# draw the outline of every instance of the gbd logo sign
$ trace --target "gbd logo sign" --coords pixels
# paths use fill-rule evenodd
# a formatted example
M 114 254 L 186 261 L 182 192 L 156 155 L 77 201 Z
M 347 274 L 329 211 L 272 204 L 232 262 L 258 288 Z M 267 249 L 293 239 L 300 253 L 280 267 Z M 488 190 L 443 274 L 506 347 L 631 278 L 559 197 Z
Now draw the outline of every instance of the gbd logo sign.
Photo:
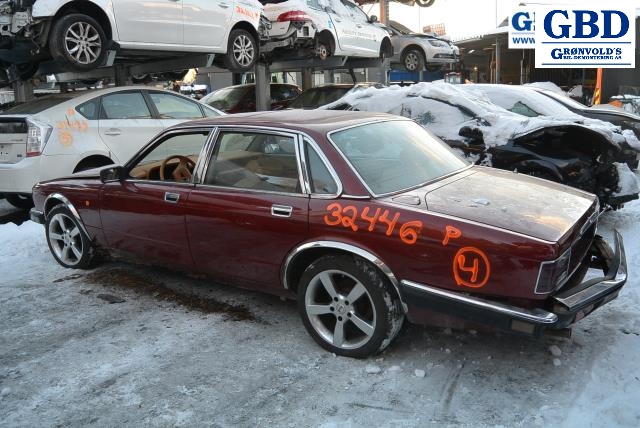
M 635 8 L 626 6 L 626 2 L 620 7 L 602 7 L 594 8 L 592 4 L 588 6 L 539 5 L 530 10 L 519 10 L 512 14 L 510 21 L 509 48 L 535 48 L 536 68 L 635 68 Z

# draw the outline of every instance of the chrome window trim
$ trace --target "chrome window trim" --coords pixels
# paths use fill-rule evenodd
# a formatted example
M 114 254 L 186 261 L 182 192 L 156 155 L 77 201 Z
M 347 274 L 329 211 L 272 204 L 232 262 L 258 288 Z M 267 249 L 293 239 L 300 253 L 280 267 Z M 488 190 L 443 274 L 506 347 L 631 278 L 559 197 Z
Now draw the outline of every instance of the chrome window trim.
M 379 268 L 389 280 L 396 291 L 402 305 L 404 313 L 408 312 L 408 307 L 402 298 L 399 287 L 399 282 L 396 276 L 391 270 L 379 257 L 372 253 L 359 247 L 339 241 L 321 240 L 302 243 L 289 252 L 281 269 L 282 282 L 285 290 L 290 290 L 290 285 L 287 281 L 287 276 L 291 262 L 299 255 L 305 251 L 310 249 L 319 248 L 336 249 L 348 252 L 359 256 L 369 261 Z
M 310 195 L 303 193 L 294 193 L 280 192 L 267 190 L 255 189 L 242 188 L 234 187 L 206 184 L 198 183 L 196 189 L 201 189 L 206 188 L 215 189 L 223 191 L 237 191 L 245 193 L 260 194 L 268 194 L 284 196 L 301 198 L 308 199 Z
M 50 210 L 46 209 L 47 205 L 51 199 L 56 199 L 60 201 L 71 213 L 74 217 L 78 223 L 83 232 L 87 237 L 91 237 L 90 236 L 78 212 L 73 204 L 63 195 L 59 193 L 53 193 L 46 198 L 43 207 L 44 205 L 45 224 Z
M 372 197 L 377 198 L 381 198 L 410 191 L 439 181 L 471 168 L 475 165 L 472 163 L 460 169 L 417 185 L 387 193 L 377 194 L 371 189 L 352 163 L 338 147 L 331 137 L 333 134 L 354 128 L 376 123 L 396 121 L 406 121 L 416 123 L 416 122 L 410 119 L 402 117 L 397 118 L 393 118 L 361 123 L 349 126 L 332 131 L 327 134 L 327 139 L 347 164 L 349 167 Z

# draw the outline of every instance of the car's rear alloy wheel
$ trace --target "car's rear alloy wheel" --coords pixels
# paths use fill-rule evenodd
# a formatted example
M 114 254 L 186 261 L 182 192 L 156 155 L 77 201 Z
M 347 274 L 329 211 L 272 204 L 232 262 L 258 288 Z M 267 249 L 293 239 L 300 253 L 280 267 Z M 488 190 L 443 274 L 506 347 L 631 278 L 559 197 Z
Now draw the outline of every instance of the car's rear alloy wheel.
M 422 55 L 417 49 L 412 49 L 405 52 L 402 57 L 402 62 L 406 70 L 411 72 L 420 71 L 424 68 L 424 60 Z
M 104 61 L 107 52 L 106 48 L 107 38 L 104 31 L 98 22 L 89 16 L 82 14 L 70 14 L 58 20 L 54 25 L 51 31 L 50 48 L 52 57 L 58 62 L 73 70 L 80 71 L 85 71 L 93 69 L 101 65 Z
M 85 233 L 76 219 L 66 207 L 59 205 L 51 210 L 47 217 L 46 226 L 46 236 L 50 250 L 57 262 L 63 266 L 68 268 L 85 269 L 91 267 L 94 257 L 94 250 L 91 242 L 89 238 Z
M 375 266 L 360 258 L 344 255 L 332 255 L 322 257 L 310 265 L 302 276 L 298 292 L 298 305 L 305 327 L 316 342 L 329 351 L 339 355 L 352 357 L 363 358 L 381 351 L 388 346 L 401 327 L 404 316 L 399 300 L 394 291 L 389 288 L 388 281 Z
M 230 32 L 226 59 L 227 61 L 227 66 L 231 71 L 244 72 L 252 70 L 255 64 L 258 53 L 258 50 L 255 39 L 248 31 L 241 29 L 236 29 Z

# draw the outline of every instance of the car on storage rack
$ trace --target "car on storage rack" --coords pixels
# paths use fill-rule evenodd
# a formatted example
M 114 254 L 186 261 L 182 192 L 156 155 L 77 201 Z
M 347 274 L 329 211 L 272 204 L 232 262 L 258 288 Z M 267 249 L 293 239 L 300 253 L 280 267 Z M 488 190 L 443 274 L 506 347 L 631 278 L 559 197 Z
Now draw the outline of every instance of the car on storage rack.
M 318 56 L 321 60 L 332 56 L 378 58 L 390 58 L 394 53 L 388 33 L 376 24 L 377 18 L 373 16 L 369 17 L 358 5 L 348 0 L 289 0 L 283 2 L 279 0 L 261 0 L 264 5 L 264 14 L 270 22 L 266 31 L 270 41 L 281 43 L 273 55 L 279 52 L 287 59 Z
M 0 113 L 0 193 L 4 194 L 9 202 L 19 207 L 31 206 L 31 189 L 35 183 L 79 171 L 109 164 L 126 162 L 146 141 L 164 129 L 187 120 L 222 115 L 220 111 L 173 92 L 133 86 L 99 90 L 69 92 L 46 96 L 25 103 Z
M 227 113 L 235 113 L 256 111 L 256 97 L 255 84 L 245 84 L 226 87 L 216 90 L 205 96 L 199 101 Z M 270 83 L 270 92 L 271 96 L 270 109 L 277 110 L 285 108 L 294 100 L 299 96 L 302 91 L 297 85 L 284 83 Z
M 347 95 L 322 109 L 355 110 L 398 114 L 415 120 L 475 163 L 527 174 L 554 181 L 597 194 L 603 207 L 622 208 L 624 204 L 639 197 L 640 189 L 635 175 L 625 162 L 625 153 L 617 138 L 625 139 L 623 135 L 612 132 L 607 125 L 596 127 L 578 123 L 571 118 L 535 117 L 525 117 L 492 103 L 485 97 L 463 88 L 474 86 L 424 82 L 404 87 L 370 88 Z
M 405 69 L 410 72 L 422 71 L 425 68 L 432 71 L 440 68 L 444 65 L 455 64 L 459 62 L 459 48 L 448 40 L 433 35 L 416 33 L 411 32 L 403 26 L 397 23 L 390 21 L 388 26 L 382 26 L 388 31 L 391 36 L 391 41 L 394 51 L 394 55 L 391 59 L 391 64 L 399 64 Z
M 471 165 L 411 119 L 373 113 L 287 110 L 234 115 L 177 125 L 155 138 L 123 166 L 110 166 L 35 185 L 32 219 L 44 224 L 47 241 L 54 259 L 66 268 L 90 268 L 103 253 L 121 254 L 189 272 L 203 273 L 220 282 L 296 298 L 303 324 L 316 342 L 334 354 L 362 358 L 385 349 L 398 333 L 406 316 L 413 322 L 426 323 L 434 312 L 525 334 L 537 335 L 547 329 L 565 328 L 617 296 L 627 279 L 624 247 L 617 231 L 613 250 L 596 232 L 599 210 L 596 196 L 552 182 L 506 171 Z
M 86 71 L 98 67 L 104 63 L 108 50 L 116 49 L 120 51 L 164 51 L 170 54 L 199 53 L 225 54 L 225 65 L 235 71 L 246 71 L 252 68 L 258 55 L 258 28 L 262 7 L 258 0 L 238 0 L 218 1 L 196 0 L 180 1 L 82 0 L 4 0 L 0 2 L 0 59 L 6 64 L 17 64 L 22 75 L 35 72 L 38 62 L 54 59 L 65 69 L 73 71 Z

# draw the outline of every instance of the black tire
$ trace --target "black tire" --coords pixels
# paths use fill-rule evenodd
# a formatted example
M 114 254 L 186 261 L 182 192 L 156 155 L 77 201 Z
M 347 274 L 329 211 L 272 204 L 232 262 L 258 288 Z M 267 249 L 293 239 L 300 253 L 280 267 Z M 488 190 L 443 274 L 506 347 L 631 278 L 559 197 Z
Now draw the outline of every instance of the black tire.
M 64 16 L 55 22 L 51 30 L 49 49 L 53 59 L 67 68 L 74 71 L 86 71 L 94 69 L 102 65 L 107 54 L 108 40 L 102 27 L 93 17 L 79 13 Z
M 62 205 L 58 205 L 51 210 L 47 215 L 45 227 L 47 242 L 54 258 L 62 267 L 77 269 L 87 269 L 92 268 L 96 259 L 93 244 L 69 209 Z
M 258 47 L 255 39 L 253 35 L 247 31 L 242 29 L 235 29 L 230 32 L 228 42 L 225 63 L 228 69 L 235 72 L 245 72 L 253 70 L 258 56 Z
M 7 201 L 12 205 L 17 208 L 26 210 L 32 208 L 34 205 L 31 195 L 13 194 L 5 195 Z
M 328 255 L 318 259 L 308 266 L 301 278 L 298 289 L 298 307 L 304 326 L 315 341 L 323 348 L 338 355 L 357 358 L 364 358 L 382 351 L 389 345 L 401 328 L 404 315 L 399 299 L 389 284 L 387 278 L 374 266 L 362 258 L 346 255 Z M 331 285 L 327 286 L 327 280 Z
M 425 63 L 424 56 L 419 50 L 415 49 L 408 49 L 403 52 L 401 57 L 401 61 L 403 66 L 407 71 L 412 72 L 421 71 L 424 69 Z

